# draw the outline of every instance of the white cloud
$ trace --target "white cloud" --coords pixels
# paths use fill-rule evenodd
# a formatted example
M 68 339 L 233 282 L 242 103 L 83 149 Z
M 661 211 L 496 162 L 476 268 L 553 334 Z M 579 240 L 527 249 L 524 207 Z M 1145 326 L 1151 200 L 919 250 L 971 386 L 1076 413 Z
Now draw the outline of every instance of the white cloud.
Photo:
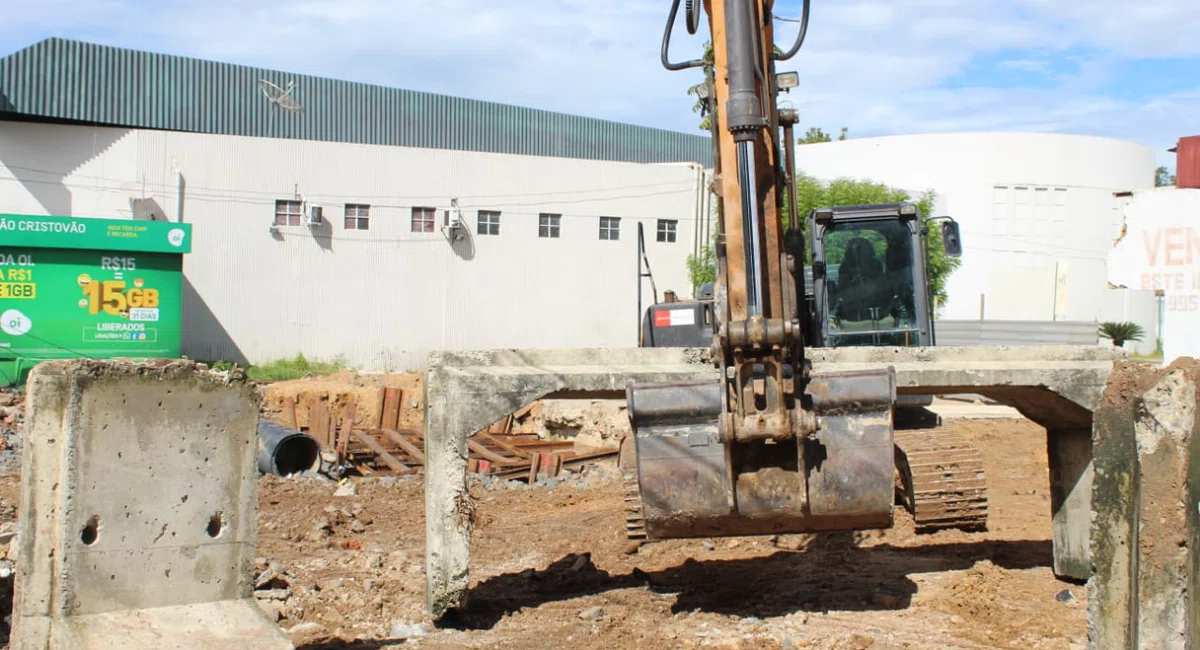
M 1049 61 L 1042 59 L 1011 59 L 1002 61 L 997 64 L 998 69 L 1022 72 L 1030 72 L 1045 75 L 1050 73 L 1051 67 Z
M 515 0 L 501 4 L 451 0 L 261 0 L 251 5 L 233 0 L 162 4 L 138 0 L 47 0 L 21 4 L 6 16 L 7 42 L 16 47 L 53 34 L 119 45 L 537 107 L 687 131 L 698 123 L 684 90 L 697 80 L 698 71 L 668 73 L 659 64 L 659 42 L 669 6 L 668 0 Z M 963 2 L 959 0 L 814 1 L 807 44 L 797 57 L 780 68 L 800 71 L 802 86 L 783 98 L 801 109 L 803 126 L 818 125 L 830 132 L 847 125 L 851 136 L 959 129 L 1029 129 L 1086 133 L 1134 139 L 1164 150 L 1178 137 L 1198 128 L 1193 117 L 1200 108 L 1200 81 L 1190 91 L 1154 98 L 1133 99 L 1104 93 L 1117 62 L 1130 57 L 1200 57 L 1200 3 L 1195 0 L 1147 0 L 1139 4 L 1102 0 L 1068 3 L 1057 0 L 1015 0 L 1009 3 Z M 1004 68 L 1046 72 L 1055 83 L 1050 89 L 988 87 L 986 79 L 952 91 L 942 87 L 980 55 L 999 57 Z M 671 46 L 673 60 L 696 56 L 705 35 L 689 36 L 680 27 Z M 1071 72 L 1054 77 L 1052 59 L 1101 50 L 1102 56 L 1075 61 Z M 777 14 L 798 18 L 800 0 L 778 0 Z M 786 47 L 795 32 L 794 23 L 780 24 L 776 40 Z

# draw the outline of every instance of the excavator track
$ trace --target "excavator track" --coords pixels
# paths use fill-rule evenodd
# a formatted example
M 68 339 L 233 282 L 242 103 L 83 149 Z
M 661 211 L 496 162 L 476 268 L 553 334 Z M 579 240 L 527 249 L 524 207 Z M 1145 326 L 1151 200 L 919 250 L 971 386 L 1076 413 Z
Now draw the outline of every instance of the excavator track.
M 635 541 L 643 541 L 647 539 L 644 517 L 642 511 L 642 505 L 635 470 L 625 472 L 624 480 L 625 524 L 627 539 Z
M 967 440 L 944 429 L 894 430 L 896 465 L 899 476 L 898 495 L 903 505 L 912 513 L 918 534 L 946 529 L 958 529 L 966 531 L 986 531 L 988 507 L 985 473 L 981 456 L 977 448 Z
M 618 467 L 622 474 L 624 495 L 625 526 L 627 539 L 635 541 L 645 541 L 647 537 L 637 474 L 636 454 L 634 450 L 634 442 L 631 437 L 627 437 L 622 440 L 618 457 Z

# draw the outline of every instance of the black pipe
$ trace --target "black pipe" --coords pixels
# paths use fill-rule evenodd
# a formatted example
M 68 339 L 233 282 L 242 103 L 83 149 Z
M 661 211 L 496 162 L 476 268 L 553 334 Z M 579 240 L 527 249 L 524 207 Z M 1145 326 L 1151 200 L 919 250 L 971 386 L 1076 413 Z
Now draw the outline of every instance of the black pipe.
M 306 471 L 317 470 L 320 464 L 320 447 L 316 439 L 304 433 L 269 420 L 260 420 L 258 427 L 258 468 L 260 473 L 285 476 Z

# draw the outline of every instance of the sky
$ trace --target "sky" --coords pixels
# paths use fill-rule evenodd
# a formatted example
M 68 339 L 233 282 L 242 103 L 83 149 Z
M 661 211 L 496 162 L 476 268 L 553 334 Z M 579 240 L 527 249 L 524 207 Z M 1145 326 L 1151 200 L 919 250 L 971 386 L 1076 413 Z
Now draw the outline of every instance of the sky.
M 814 125 L 833 135 L 846 126 L 849 137 L 948 131 L 1029 131 L 1072 133 L 1134 140 L 1154 148 L 1158 163 L 1174 169 L 1174 156 L 1166 151 L 1182 136 L 1200 134 L 1200 4 L 1195 0 L 1010 0 L 1001 3 L 978 0 L 813 0 L 807 38 L 798 55 L 778 68 L 799 72 L 800 86 L 780 98 L 800 111 L 799 131 Z M 5 27 L 0 33 L 0 55 L 52 36 L 519 105 L 675 130 L 699 132 L 687 88 L 699 80 L 699 70 L 666 71 L 659 62 L 659 48 L 671 0 L 508 0 L 494 3 L 463 0 L 79 0 L 0 0 Z M 672 60 L 694 59 L 702 50 L 707 27 L 690 36 L 682 27 L 682 11 L 670 45 Z M 776 0 L 776 16 L 799 19 L 800 0 Z M 795 22 L 778 22 L 776 42 L 787 50 L 796 32 Z

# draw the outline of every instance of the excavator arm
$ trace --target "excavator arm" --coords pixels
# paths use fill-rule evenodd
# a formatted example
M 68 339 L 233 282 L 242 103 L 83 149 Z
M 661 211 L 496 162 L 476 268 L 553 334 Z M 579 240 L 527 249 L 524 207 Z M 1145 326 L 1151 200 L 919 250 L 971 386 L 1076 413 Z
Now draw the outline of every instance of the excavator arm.
M 716 245 L 715 316 L 712 356 L 719 373 L 716 381 L 630 386 L 626 391 L 638 469 L 628 478 L 630 537 L 657 538 L 778 533 L 891 526 L 893 494 L 893 446 L 891 420 L 896 388 L 892 369 L 813 375 L 804 356 L 803 244 L 798 217 L 784 233 L 784 195 L 795 206 L 791 126 L 796 122 L 796 112 L 777 109 L 780 81 L 775 64 L 797 54 L 807 31 L 809 0 L 804 0 L 800 32 L 786 52 L 775 47 L 773 0 L 673 0 L 662 44 L 662 63 L 672 71 L 706 66 L 712 129 L 719 230 Z M 702 59 L 673 64 L 669 59 L 670 40 L 681 2 L 685 2 L 686 31 L 696 34 L 706 14 L 713 54 L 710 67 Z

